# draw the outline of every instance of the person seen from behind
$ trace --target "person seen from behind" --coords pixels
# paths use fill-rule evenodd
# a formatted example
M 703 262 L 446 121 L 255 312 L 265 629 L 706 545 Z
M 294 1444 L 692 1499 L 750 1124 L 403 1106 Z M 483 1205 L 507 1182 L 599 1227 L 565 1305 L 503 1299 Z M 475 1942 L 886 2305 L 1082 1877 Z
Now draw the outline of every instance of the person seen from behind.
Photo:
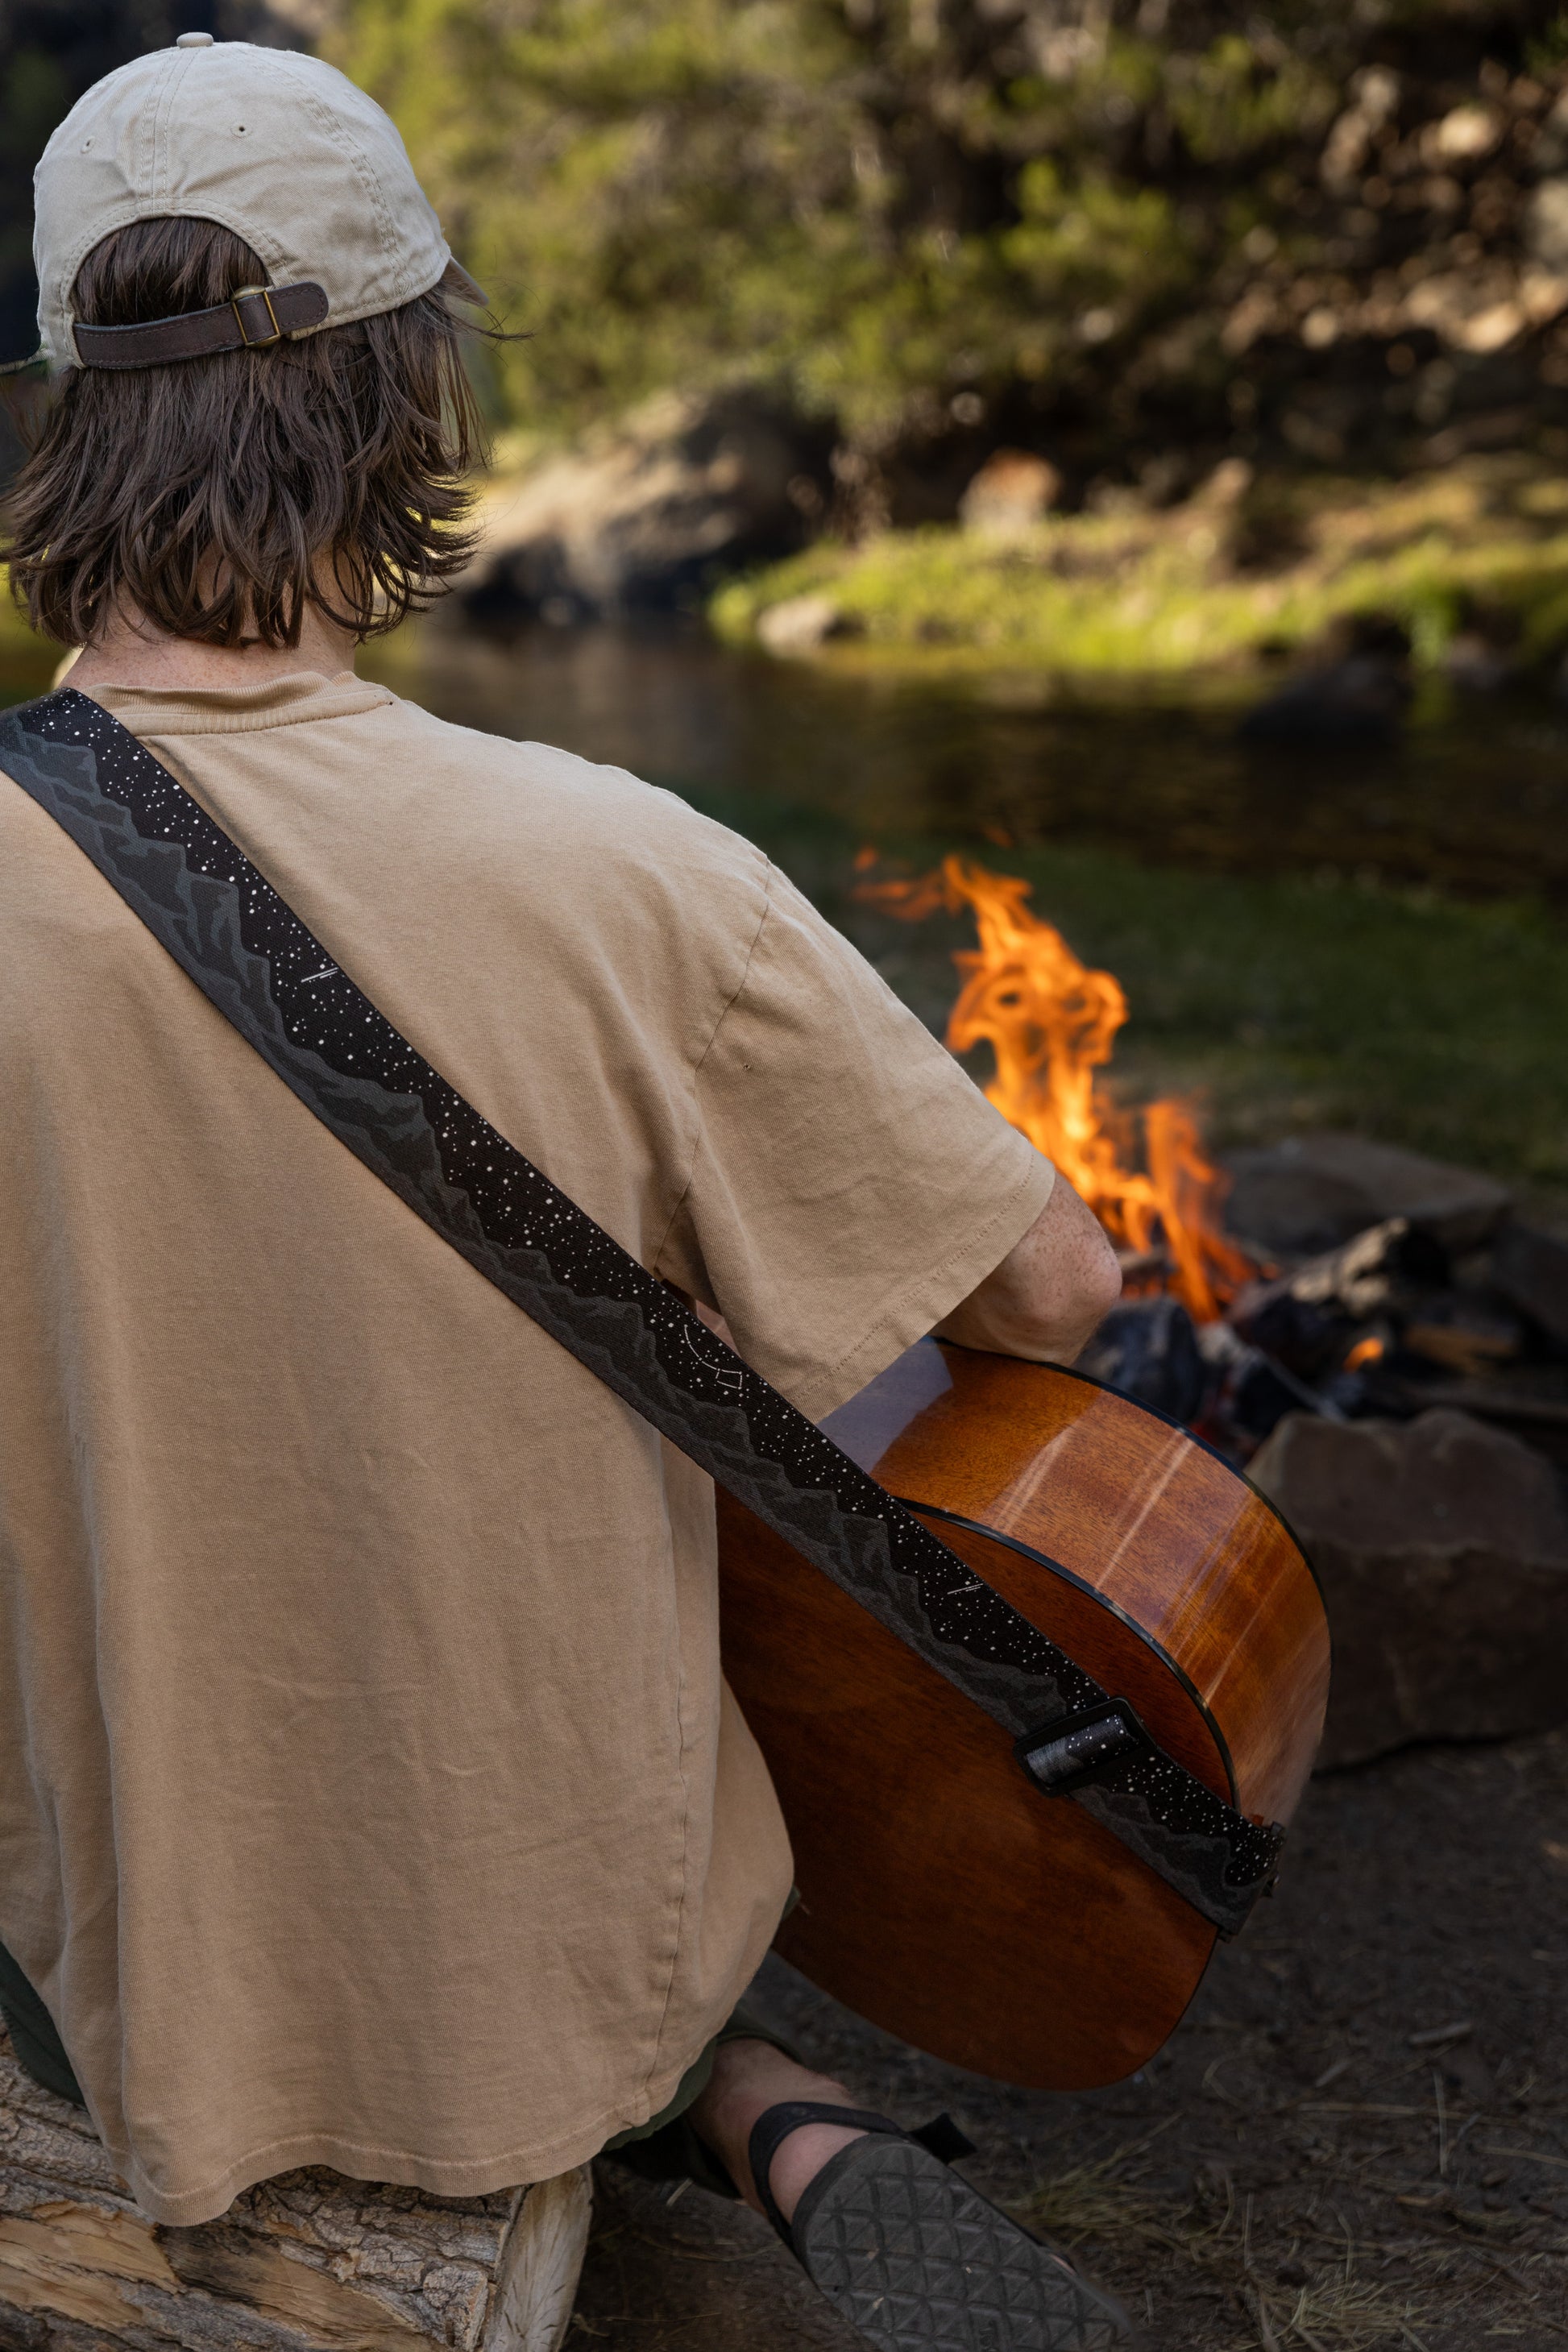
M 268 1069 L 47 814 L 0 773 L 0 1284 L 7 1304 L 0 1391 L 0 2000 L 20 2063 L 87 2112 L 142 2208 L 159 2223 L 206 2222 L 253 2182 L 305 2164 L 463 2198 L 556 2175 L 598 2154 L 756 2205 L 870 2342 L 988 2352 L 1110 2346 L 1116 2307 L 922 2148 L 899 2210 L 865 2193 L 898 2126 L 859 2111 L 743 2005 L 792 1892 L 789 1843 L 761 1756 L 721 1679 L 710 1482 L 379 1183 Z M 12 499 L 11 580 L 38 628 L 82 652 L 68 680 L 178 778 L 426 1057 L 645 1267 L 700 1305 L 798 1408 L 820 1420 L 926 1332 L 1027 1359 L 1071 1358 L 1118 1291 L 1116 1262 L 1085 1205 L 761 852 L 625 772 L 443 722 L 354 673 L 355 648 L 435 599 L 471 554 L 467 483 L 481 438 L 461 359 L 462 313 L 485 299 L 457 265 L 385 115 L 319 60 L 196 36 L 111 73 L 60 124 L 37 176 L 41 328 L 53 388 Z M 865 2240 L 852 2262 L 826 2252 L 846 2213 Z

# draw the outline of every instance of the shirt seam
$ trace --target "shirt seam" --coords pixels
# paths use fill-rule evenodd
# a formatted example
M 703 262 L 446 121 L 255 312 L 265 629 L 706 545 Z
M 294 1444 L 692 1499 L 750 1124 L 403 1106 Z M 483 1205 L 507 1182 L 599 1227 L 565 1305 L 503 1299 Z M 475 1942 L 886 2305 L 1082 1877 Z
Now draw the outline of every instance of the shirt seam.
M 693 1187 L 703 1127 L 697 1092 L 699 1080 L 730 1014 L 746 988 L 760 943 L 773 904 L 773 880 L 778 870 L 771 859 L 763 858 L 763 900 L 742 969 L 735 985 L 717 1014 L 709 1039 L 691 1067 L 688 1083 L 692 1119 L 689 1165 L 687 1177 L 674 1201 L 649 1263 L 656 1273 L 676 1220 Z
M 677 1721 L 679 1738 L 677 1769 L 682 1795 L 679 1869 L 679 1885 L 677 1898 L 674 1937 L 663 1999 L 642 2094 L 652 2113 L 651 2085 L 659 2079 L 659 2065 L 684 1946 L 687 1910 L 690 1890 L 691 1785 L 688 1761 L 690 1746 L 686 1714 L 688 1682 L 684 1665 L 685 1651 L 679 1595 L 679 1580 L 674 1571 L 672 1529 L 669 1547 L 670 1586 L 674 1600 L 677 1658 L 680 1662 L 678 1675 Z M 665 1516 L 668 1526 L 668 1499 Z

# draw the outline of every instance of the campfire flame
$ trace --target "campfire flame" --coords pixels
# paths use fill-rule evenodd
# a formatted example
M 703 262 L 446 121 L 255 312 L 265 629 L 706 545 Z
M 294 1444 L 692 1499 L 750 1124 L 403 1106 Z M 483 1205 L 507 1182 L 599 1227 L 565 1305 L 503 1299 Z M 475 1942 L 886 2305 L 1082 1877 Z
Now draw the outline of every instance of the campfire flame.
M 1131 1114 L 1106 1101 L 1096 1082 L 1128 1013 L 1125 992 L 1111 973 L 1087 968 L 1058 930 L 1027 909 L 1031 886 L 952 855 L 931 874 L 913 879 L 871 879 L 878 853 L 867 849 L 858 856 L 856 897 L 911 922 L 941 910 L 973 913 L 979 944 L 953 955 L 963 982 L 948 1022 L 946 1043 L 957 1054 L 987 1044 L 995 1062 L 986 1097 L 1060 1170 L 1094 1211 L 1121 1254 L 1130 1289 L 1167 1288 L 1201 1321 L 1212 1321 L 1258 1268 L 1223 1235 L 1218 1216 L 1227 1181 L 1205 1155 L 1195 1108 L 1183 1097 L 1161 1098 Z

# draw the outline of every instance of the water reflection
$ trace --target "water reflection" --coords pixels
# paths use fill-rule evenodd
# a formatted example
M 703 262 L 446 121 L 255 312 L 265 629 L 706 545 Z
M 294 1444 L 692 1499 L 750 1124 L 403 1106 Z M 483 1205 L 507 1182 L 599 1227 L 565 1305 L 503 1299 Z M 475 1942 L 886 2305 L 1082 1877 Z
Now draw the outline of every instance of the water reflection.
M 1396 750 L 1287 751 L 1239 743 L 1234 699 L 1127 691 L 1089 697 L 1030 675 L 921 678 L 731 654 L 694 628 L 521 629 L 505 637 L 440 623 L 363 662 L 441 716 L 500 734 L 544 740 L 729 804 L 822 812 L 873 841 L 927 832 L 973 842 L 1069 840 L 1127 851 L 1152 862 L 1232 871 L 1319 870 L 1435 885 L 1464 894 L 1568 893 L 1568 718 L 1543 698 L 1462 698 L 1432 692 Z

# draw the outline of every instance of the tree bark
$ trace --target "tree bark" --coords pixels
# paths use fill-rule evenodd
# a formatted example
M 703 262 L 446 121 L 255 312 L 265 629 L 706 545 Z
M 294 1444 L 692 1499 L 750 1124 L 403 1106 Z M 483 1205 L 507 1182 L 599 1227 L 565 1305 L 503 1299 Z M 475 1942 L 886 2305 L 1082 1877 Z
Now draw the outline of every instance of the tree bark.
M 221 2219 L 192 2229 L 155 2225 L 136 2209 L 82 2111 L 31 2082 L 0 2035 L 0 2347 L 10 2352 L 100 2352 L 105 2342 L 164 2352 L 416 2352 L 419 2342 L 459 2352 L 557 2352 L 568 2326 L 588 2228 L 591 2196 L 587 2167 L 556 2179 L 474 2199 L 446 2199 L 416 2189 L 357 2182 L 319 2167 L 293 2171 L 245 2190 Z

